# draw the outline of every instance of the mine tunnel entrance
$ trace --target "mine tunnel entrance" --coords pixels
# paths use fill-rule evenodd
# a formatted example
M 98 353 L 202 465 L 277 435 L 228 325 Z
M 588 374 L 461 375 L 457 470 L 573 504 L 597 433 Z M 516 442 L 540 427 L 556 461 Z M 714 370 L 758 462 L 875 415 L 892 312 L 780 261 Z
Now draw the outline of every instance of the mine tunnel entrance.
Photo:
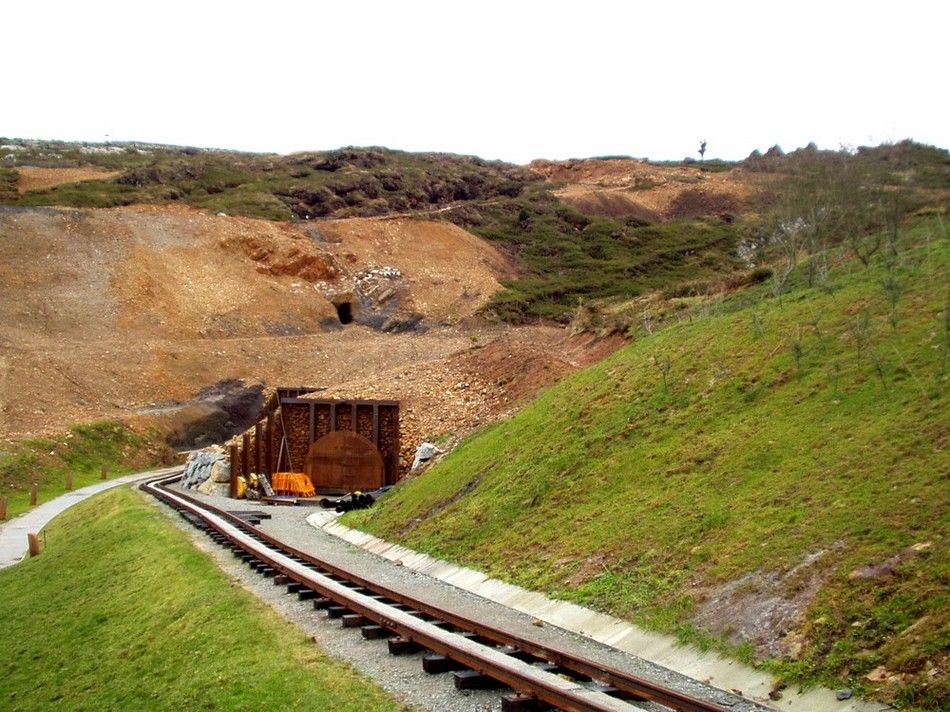
M 353 321 L 352 306 L 351 302 L 342 302 L 335 305 L 340 323 L 343 324 L 349 324 Z

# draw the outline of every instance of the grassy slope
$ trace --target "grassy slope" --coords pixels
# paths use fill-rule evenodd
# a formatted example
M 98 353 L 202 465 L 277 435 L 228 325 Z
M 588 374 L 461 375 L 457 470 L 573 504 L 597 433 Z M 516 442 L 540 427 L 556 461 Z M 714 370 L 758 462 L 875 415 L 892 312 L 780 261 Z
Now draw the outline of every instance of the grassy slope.
M 584 215 L 557 200 L 544 186 L 531 186 L 516 198 L 484 204 L 476 209 L 464 207 L 449 216 L 484 239 L 500 245 L 508 252 L 516 255 L 521 271 L 520 277 L 505 284 L 507 288 L 492 299 L 489 309 L 506 321 L 515 322 L 538 317 L 566 321 L 576 312 L 579 301 L 593 299 L 630 298 L 651 290 L 667 288 L 732 272 L 741 266 L 734 253 L 739 237 L 735 226 L 715 218 L 671 221 L 663 224 L 646 225 L 630 220 Z
M 718 643 L 689 623 L 698 601 L 690 592 L 758 570 L 789 571 L 809 552 L 828 551 L 816 564 L 824 583 L 799 630 L 799 655 L 771 667 L 790 679 L 847 680 L 861 691 L 870 685 L 863 675 L 880 663 L 909 677 L 891 681 L 881 696 L 933 709 L 948 691 L 946 674 L 929 679 L 930 665 L 945 663 L 950 634 L 948 531 L 950 500 L 946 446 L 950 324 L 946 289 L 950 248 L 941 224 L 930 222 L 914 228 L 894 274 L 903 291 L 892 328 L 890 304 L 881 285 L 888 275 L 879 257 L 867 272 L 852 260 L 838 267 L 821 290 L 797 286 L 777 300 L 764 285 L 724 303 L 711 316 L 672 325 L 553 387 L 515 417 L 469 439 L 432 471 L 399 487 L 375 509 L 349 516 L 349 523 L 437 555 L 481 567 L 502 578 L 594 606 L 688 639 Z M 898 565 L 894 576 L 881 580 L 848 579 L 853 568 L 881 562 L 914 543 L 932 542 L 931 547 Z M 594 556 L 604 558 L 574 586 L 567 581 Z
M 393 710 L 399 706 L 345 665 L 326 659 L 305 636 L 281 622 L 269 608 L 232 584 L 212 562 L 134 491 L 124 489 L 99 496 L 60 517 L 46 529 L 47 544 L 43 555 L 0 573 L 0 604 L 5 616 L 0 631 L 0 707 L 7 710 L 77 709 L 244 709 Z
M 34 483 L 38 484 L 38 503 L 60 496 L 65 492 L 66 472 L 73 472 L 75 490 L 100 480 L 102 466 L 107 466 L 109 477 L 166 465 L 171 462 L 172 452 L 154 433 L 140 434 L 115 421 L 106 420 L 73 426 L 61 440 L 42 438 L 12 443 L 0 443 L 0 495 L 8 499 L 8 519 L 29 509 L 29 488 Z

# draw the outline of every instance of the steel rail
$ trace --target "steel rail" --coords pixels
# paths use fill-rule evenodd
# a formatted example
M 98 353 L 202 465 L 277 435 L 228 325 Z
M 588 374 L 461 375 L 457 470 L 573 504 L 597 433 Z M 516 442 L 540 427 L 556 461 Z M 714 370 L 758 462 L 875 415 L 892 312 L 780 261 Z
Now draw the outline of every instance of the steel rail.
M 342 605 L 352 611 L 427 648 L 549 703 L 568 710 L 631 710 L 629 705 L 540 670 L 501 652 L 433 625 L 334 580 L 343 579 L 362 589 L 500 645 L 512 647 L 582 676 L 607 683 L 638 701 L 652 701 L 681 712 L 726 712 L 726 708 L 669 688 L 647 679 L 575 655 L 559 647 L 540 644 L 504 630 L 447 611 L 354 574 L 293 547 L 257 529 L 235 515 L 183 493 L 168 491 L 167 486 L 181 475 L 147 481 L 142 487 L 158 498 L 198 517 L 232 543 L 291 579 Z M 311 567 L 322 569 L 326 574 L 315 572 Z

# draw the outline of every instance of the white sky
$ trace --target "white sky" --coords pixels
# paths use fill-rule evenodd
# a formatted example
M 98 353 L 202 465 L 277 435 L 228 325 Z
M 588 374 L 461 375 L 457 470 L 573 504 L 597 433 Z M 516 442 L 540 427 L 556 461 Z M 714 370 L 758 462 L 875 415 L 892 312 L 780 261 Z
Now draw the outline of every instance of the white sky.
M 0 13 L 5 71 L 0 97 L 0 137 L 139 141 L 282 152 L 360 145 L 466 153 L 523 163 L 532 159 L 621 154 L 668 160 L 696 154 L 701 138 L 708 141 L 707 157 L 739 158 L 777 143 L 788 151 L 812 141 L 829 148 L 911 138 L 944 147 L 950 146 L 948 55 L 950 4 L 944 0 L 888 2 L 822 1 L 699 2 L 651 1 L 499 2 L 291 2 L 262 0 L 252 3 L 163 0 L 159 2 L 49 2 L 8 0 Z

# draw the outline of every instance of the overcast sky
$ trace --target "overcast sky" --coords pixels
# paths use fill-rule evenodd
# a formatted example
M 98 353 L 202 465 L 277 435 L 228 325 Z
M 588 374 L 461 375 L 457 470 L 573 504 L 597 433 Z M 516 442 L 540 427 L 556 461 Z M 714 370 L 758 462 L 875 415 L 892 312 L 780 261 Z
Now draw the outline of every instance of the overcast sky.
M 131 140 L 279 152 L 361 145 L 468 153 L 522 163 L 535 159 L 617 154 L 670 160 L 696 154 L 701 138 L 708 141 L 707 157 L 739 158 L 777 143 L 788 151 L 812 141 L 829 149 L 910 138 L 944 147 L 950 146 L 947 40 L 950 3 L 940 0 L 889 2 L 677 2 L 673 1 L 477 2 L 241 2 L 126 2 L 7 2 L 2 9 L 4 78 L 0 101 L 0 137 Z

